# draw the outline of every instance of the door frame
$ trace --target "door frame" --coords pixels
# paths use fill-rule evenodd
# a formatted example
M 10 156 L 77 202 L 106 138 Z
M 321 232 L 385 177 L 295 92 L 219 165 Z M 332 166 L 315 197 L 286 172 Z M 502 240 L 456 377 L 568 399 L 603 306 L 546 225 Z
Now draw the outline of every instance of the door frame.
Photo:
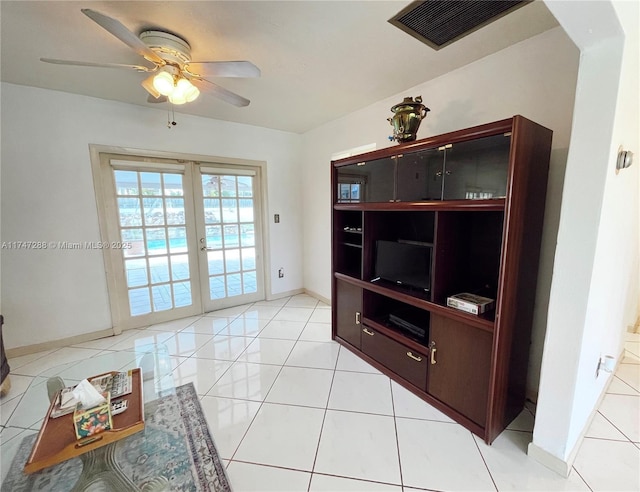
M 262 270 L 265 298 L 271 298 L 272 288 L 270 272 L 271 268 L 270 242 L 269 238 L 268 203 L 267 162 L 263 161 L 196 154 L 138 149 L 124 147 L 95 144 L 89 144 L 89 148 L 96 204 L 96 211 L 101 240 L 110 241 L 110 230 L 108 226 L 106 214 L 101 211 L 107 210 L 109 199 L 107 191 L 109 185 L 103 177 L 101 169 L 101 162 L 102 154 L 114 154 L 129 158 L 148 159 L 152 162 L 156 159 L 171 160 L 182 162 L 193 162 L 212 165 L 224 165 L 229 167 L 240 166 L 245 167 L 249 166 L 257 168 L 259 176 L 261 201 L 260 212 L 262 224 L 261 245 L 263 253 Z M 124 330 L 138 327 L 135 323 L 127 322 L 128 316 L 124 316 L 120 309 L 119 300 L 115 298 L 116 286 L 116 271 L 118 267 L 108 249 L 103 249 L 103 259 L 106 277 L 105 281 L 109 299 L 112 328 L 115 335 L 120 334 Z M 119 241 L 121 238 L 115 238 L 111 241 Z

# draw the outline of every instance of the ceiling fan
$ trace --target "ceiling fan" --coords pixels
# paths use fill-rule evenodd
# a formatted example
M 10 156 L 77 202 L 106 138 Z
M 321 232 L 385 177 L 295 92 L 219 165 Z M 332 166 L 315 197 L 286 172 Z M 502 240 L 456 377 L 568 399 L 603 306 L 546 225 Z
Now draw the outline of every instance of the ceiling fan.
M 134 50 L 138 54 L 155 65 L 151 67 L 113 63 L 100 63 L 44 58 L 39 58 L 43 62 L 66 65 L 133 70 L 152 74 L 142 81 L 142 85 L 149 94 L 148 102 L 163 102 L 168 101 L 174 104 L 182 104 L 195 100 L 202 90 L 238 107 L 249 106 L 249 100 L 214 83 L 203 77 L 260 77 L 260 69 L 249 61 L 219 61 L 197 62 L 191 61 L 191 48 L 185 40 L 173 34 L 157 30 L 144 31 L 138 36 L 117 20 L 99 12 L 89 9 L 81 9 L 82 13 Z

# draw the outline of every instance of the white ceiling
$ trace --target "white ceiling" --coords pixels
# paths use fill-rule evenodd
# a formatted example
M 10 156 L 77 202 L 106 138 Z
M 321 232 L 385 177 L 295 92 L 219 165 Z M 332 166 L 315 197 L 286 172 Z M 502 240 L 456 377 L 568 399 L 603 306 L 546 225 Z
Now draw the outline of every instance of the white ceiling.
M 301 133 L 474 61 L 558 25 L 544 4 L 537 0 L 437 52 L 386 22 L 411 1 L 170 1 L 166 2 L 144 1 L 1 1 L 0 5 L 1 33 L 1 79 L 6 82 L 63 91 L 158 108 L 167 106 L 146 103 L 147 93 L 140 85 L 144 74 L 119 70 L 53 65 L 40 62 L 40 57 L 99 62 L 139 64 L 145 61 L 125 45 L 81 13 L 80 8 L 90 8 L 117 19 L 135 33 L 151 28 L 157 28 L 178 34 L 191 44 L 193 61 L 250 60 L 262 70 L 262 77 L 257 79 L 214 79 L 216 83 L 251 100 L 250 107 L 237 108 L 206 94 L 194 102 L 177 108 L 177 112 Z M 423 94 L 425 105 L 429 105 L 429 94 Z

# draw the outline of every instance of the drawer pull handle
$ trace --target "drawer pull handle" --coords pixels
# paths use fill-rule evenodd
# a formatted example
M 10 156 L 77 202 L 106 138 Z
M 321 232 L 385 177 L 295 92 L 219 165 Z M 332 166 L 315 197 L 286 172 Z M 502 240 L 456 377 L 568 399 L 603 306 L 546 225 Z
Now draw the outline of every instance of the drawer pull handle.
M 412 359 L 416 361 L 421 362 L 422 361 L 422 357 L 414 355 L 413 353 L 409 351 L 409 352 L 406 353 L 407 356 Z
M 370 331 L 366 328 L 363 328 L 363 332 L 368 335 L 370 336 L 374 336 L 374 333 Z
M 355 324 L 358 325 L 361 323 L 361 314 L 360 312 L 356 312 L 355 315 Z

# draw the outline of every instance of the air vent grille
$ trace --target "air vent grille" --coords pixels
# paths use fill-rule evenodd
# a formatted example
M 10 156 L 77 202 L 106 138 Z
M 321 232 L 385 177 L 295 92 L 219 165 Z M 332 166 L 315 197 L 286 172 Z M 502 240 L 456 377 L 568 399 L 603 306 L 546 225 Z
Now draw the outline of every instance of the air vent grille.
M 530 2 L 530 0 L 428 0 L 414 2 L 393 17 L 389 22 L 435 49 L 439 49 L 493 21 L 509 12 Z

